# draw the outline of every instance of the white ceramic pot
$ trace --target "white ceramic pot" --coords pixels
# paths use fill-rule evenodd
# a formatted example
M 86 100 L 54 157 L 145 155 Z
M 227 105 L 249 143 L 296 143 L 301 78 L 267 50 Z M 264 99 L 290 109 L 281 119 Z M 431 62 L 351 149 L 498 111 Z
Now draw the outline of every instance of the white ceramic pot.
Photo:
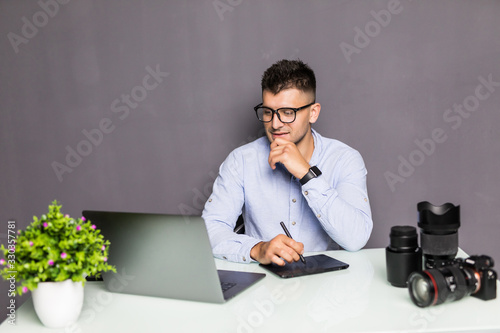
M 42 282 L 38 283 L 38 288 L 32 291 L 33 302 L 35 311 L 41 321 L 46 327 L 53 328 L 61 328 L 76 322 L 80 314 L 83 304 L 84 292 L 82 282 L 74 282 L 70 279 L 60 282 Z

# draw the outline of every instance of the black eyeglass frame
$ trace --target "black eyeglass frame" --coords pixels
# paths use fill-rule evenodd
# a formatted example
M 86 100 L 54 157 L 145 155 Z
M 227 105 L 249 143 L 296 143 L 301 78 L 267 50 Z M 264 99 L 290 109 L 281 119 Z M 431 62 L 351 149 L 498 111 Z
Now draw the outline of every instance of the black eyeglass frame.
M 313 102 L 304 106 L 297 108 L 287 107 L 279 108 L 275 110 L 271 108 L 264 106 L 263 107 L 263 103 L 261 103 L 254 107 L 254 110 L 259 121 L 266 123 L 271 122 L 273 119 L 275 113 L 280 121 L 280 122 L 285 123 L 293 123 L 296 119 L 296 113 L 299 111 L 311 106 L 316 103 L 314 100 Z M 278 111 L 283 109 L 292 110 L 294 111 L 294 117 L 292 121 L 287 121 L 289 122 L 282 121 Z M 269 121 L 265 121 L 260 119 L 257 111 L 260 108 L 265 108 L 271 111 L 272 113 L 271 119 Z

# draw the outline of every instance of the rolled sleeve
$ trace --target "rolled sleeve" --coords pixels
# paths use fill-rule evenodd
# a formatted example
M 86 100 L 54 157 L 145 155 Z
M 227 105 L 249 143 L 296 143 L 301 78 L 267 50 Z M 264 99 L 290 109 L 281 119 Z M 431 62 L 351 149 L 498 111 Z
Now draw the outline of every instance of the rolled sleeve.
M 242 163 L 239 155 L 236 150 L 224 161 L 219 170 L 219 174 L 214 184 L 212 193 L 205 205 L 202 216 L 206 224 L 214 257 L 235 262 L 245 263 L 249 263 L 253 261 L 250 256 L 250 252 L 253 246 L 261 241 L 249 236 L 235 233 L 234 230 L 238 217 L 242 212 L 242 208 L 244 204 L 243 178 L 241 174 L 241 167 Z
M 371 234 L 373 223 L 371 217 L 371 212 L 366 189 L 366 170 L 360 154 L 356 151 L 352 150 L 339 160 L 337 170 L 342 170 L 331 178 L 331 185 L 326 177 L 320 176 L 311 180 L 302 186 L 302 193 L 312 211 L 328 235 L 339 245 L 348 251 L 356 251 L 362 248 L 367 242 Z

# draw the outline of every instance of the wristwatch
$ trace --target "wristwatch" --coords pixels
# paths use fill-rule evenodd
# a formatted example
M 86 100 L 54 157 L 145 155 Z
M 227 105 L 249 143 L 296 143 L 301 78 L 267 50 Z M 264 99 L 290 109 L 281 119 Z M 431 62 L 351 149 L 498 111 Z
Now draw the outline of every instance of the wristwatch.
M 308 181 L 321 175 L 322 173 L 316 166 L 312 166 L 314 167 L 311 167 L 306 175 L 302 178 L 300 180 L 301 185 L 305 185 Z

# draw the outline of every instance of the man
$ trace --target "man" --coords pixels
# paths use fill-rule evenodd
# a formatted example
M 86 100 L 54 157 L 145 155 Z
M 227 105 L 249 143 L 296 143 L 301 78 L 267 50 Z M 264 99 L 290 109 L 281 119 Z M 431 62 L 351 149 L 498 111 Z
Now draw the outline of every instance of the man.
M 266 70 L 262 78 L 262 103 L 254 108 L 259 120 L 263 123 L 266 135 L 231 152 L 221 166 L 211 195 L 205 205 L 203 213 L 215 257 L 238 262 L 257 261 L 264 264 L 275 263 L 279 265 L 299 260 L 299 254 L 312 251 L 322 251 L 342 248 L 352 251 L 361 249 L 369 239 L 373 225 L 366 187 L 366 170 L 361 155 L 355 150 L 336 140 L 325 138 L 310 127 L 318 119 L 322 106 L 315 102 L 316 81 L 314 73 L 309 66 L 300 61 L 281 60 Z M 233 231 L 240 213 L 245 221 L 245 234 L 237 234 Z M 285 236 L 280 224 L 283 220 L 293 238 Z

